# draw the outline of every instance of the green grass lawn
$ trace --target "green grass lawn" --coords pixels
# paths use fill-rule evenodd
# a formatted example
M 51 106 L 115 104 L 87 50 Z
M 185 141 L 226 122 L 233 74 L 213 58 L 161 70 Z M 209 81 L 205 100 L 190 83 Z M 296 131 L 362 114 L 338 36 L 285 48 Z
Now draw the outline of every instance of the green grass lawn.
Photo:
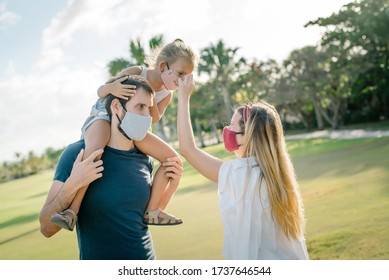
M 288 141 L 288 148 L 294 164 L 304 201 L 307 222 L 306 235 L 308 249 L 311 259 L 389 259 L 389 137 L 374 139 L 337 140 L 325 139 L 299 140 Z M 53 171 L 49 171 L 30 177 L 0 184 L 0 259 L 78 259 L 76 232 L 62 231 L 50 239 L 44 238 L 39 231 L 38 216 L 51 183 Z M 217 206 L 217 186 L 200 175 L 185 162 L 185 171 L 180 188 L 172 199 L 167 211 L 184 219 L 184 224 L 173 227 L 151 227 L 158 259 L 222 259 L 221 255 L 223 232 Z M 208 152 L 223 158 L 231 158 L 234 156 L 225 152 L 221 144 L 205 148 Z

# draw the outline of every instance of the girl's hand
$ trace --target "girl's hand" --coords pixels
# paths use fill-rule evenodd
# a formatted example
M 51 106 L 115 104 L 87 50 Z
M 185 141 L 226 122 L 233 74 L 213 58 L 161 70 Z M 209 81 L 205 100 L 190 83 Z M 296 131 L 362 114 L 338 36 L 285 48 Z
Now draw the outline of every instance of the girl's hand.
M 127 75 L 117 79 L 110 84 L 109 91 L 111 94 L 119 98 L 127 100 L 130 97 L 134 96 L 134 95 L 136 92 L 136 87 L 133 85 L 122 84 L 122 82 L 128 79 L 128 75 Z
M 180 158 L 178 157 L 171 157 L 173 158 L 168 158 L 167 161 L 162 164 L 165 168 L 165 176 L 170 178 L 170 189 L 171 187 L 174 192 L 176 190 L 179 184 L 182 173 L 184 169 L 183 168 L 182 162 Z
M 183 76 L 184 77 L 178 79 L 178 85 L 179 83 L 178 90 L 178 96 L 180 96 L 189 97 L 193 89 L 195 84 L 193 79 L 193 75 L 191 74 L 190 74 Z
M 81 188 L 88 185 L 95 180 L 102 177 L 102 173 L 101 173 L 104 169 L 102 160 L 98 160 L 95 162 L 94 160 L 103 153 L 103 149 L 96 150 L 86 159 L 82 160 L 84 153 L 84 149 L 82 149 L 78 155 L 74 163 L 69 179 L 71 179 L 78 188 Z

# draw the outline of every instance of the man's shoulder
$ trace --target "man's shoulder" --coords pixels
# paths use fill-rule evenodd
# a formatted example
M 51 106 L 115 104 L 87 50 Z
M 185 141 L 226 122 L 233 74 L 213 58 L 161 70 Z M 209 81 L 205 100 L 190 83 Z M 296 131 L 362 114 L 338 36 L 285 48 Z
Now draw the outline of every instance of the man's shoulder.
M 84 149 L 84 140 L 80 140 L 78 141 L 68 145 L 64 150 L 61 155 L 58 161 L 54 177 L 54 180 L 59 180 L 57 181 L 65 182 L 66 180 L 70 175 L 73 165 L 74 162 L 78 154 L 83 147 Z
M 81 139 L 78 141 L 70 144 L 65 148 L 64 153 L 65 151 L 70 152 L 78 152 L 85 147 L 85 143 L 83 139 Z
M 134 147 L 133 149 L 129 150 L 122 150 L 116 149 L 107 145 L 104 150 L 105 152 L 105 154 L 110 154 L 114 158 L 118 157 L 119 158 L 125 160 L 138 159 L 136 160 L 143 159 L 148 161 L 149 159 L 148 155 L 145 154 L 141 152 L 138 148 Z
M 83 149 L 85 146 L 84 139 L 83 141 L 82 139 L 78 141 L 68 145 L 61 154 L 60 161 L 66 161 L 71 160 L 69 161 L 74 161 L 76 156 L 77 156 L 81 149 Z
M 143 159 L 146 162 L 144 163 L 150 164 L 154 161 L 152 159 L 149 155 L 145 154 L 136 147 L 133 149 L 133 153 L 139 158 Z
M 152 170 L 153 161 L 151 157 L 141 152 L 138 148 L 134 147 L 134 148 L 128 151 L 118 150 L 109 146 L 106 146 L 103 155 L 104 159 L 110 162 L 110 164 L 116 165 L 120 165 L 124 163 L 127 166 L 131 166 L 134 168 L 144 168 L 145 166 L 149 169 Z

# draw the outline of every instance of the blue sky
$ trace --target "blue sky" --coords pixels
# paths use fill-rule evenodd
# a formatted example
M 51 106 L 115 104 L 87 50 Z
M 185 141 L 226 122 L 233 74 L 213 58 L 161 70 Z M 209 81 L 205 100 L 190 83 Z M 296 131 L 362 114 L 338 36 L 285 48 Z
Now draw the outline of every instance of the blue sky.
M 18 0 L 0 0 L 0 155 L 0 162 L 13 160 L 16 152 L 27 154 L 30 150 L 39 154 L 49 147 L 60 148 L 79 139 L 81 126 L 97 97 L 96 90 L 108 77 L 106 66 L 110 60 L 120 57 L 127 58 L 129 41 L 139 37 L 145 42 L 154 35 L 163 34 L 167 42 L 177 38 L 183 39 L 197 52 L 222 38 L 228 47 L 240 47 L 239 55 L 249 59 L 265 60 L 271 58 L 281 61 L 294 49 L 317 43 L 323 30 L 316 27 L 303 28 L 304 24 L 319 17 L 325 17 L 339 10 L 341 6 L 352 1 L 340 0 L 298 0 L 294 1 L 282 0 L 198 0 L 194 1 L 176 0 L 36 0 L 32 1 Z

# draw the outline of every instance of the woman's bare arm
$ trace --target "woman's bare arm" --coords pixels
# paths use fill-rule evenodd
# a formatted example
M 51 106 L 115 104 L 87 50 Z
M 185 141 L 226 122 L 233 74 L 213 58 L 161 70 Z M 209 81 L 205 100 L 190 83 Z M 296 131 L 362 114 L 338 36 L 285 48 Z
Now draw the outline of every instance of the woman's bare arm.
M 192 75 L 186 75 L 184 79 L 179 81 L 179 86 L 177 95 L 178 97 L 178 114 L 177 118 L 178 134 L 178 138 L 180 154 L 197 170 L 204 176 L 216 183 L 218 182 L 218 173 L 223 161 L 201 150 L 196 146 L 193 134 L 189 111 L 190 97 L 191 92 L 194 86 L 193 77 Z

